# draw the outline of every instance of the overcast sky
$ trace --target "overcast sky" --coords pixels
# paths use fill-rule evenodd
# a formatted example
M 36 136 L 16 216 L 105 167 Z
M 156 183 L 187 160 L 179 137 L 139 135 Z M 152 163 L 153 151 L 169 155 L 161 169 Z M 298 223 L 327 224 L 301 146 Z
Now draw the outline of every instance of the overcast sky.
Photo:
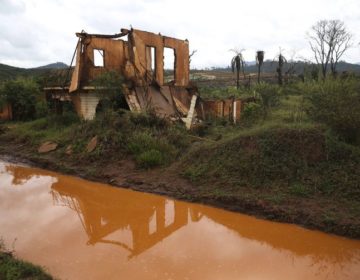
M 132 27 L 182 39 L 188 39 L 190 43 L 190 50 L 198 50 L 192 60 L 192 67 L 228 66 L 233 54 L 228 50 L 232 48 L 245 49 L 244 56 L 247 61 L 255 61 L 255 51 L 261 49 L 265 51 L 265 59 L 273 59 L 281 46 L 288 58 L 296 51 L 296 57 L 312 58 L 306 38 L 306 33 L 315 22 L 322 19 L 339 19 L 344 21 L 349 31 L 354 34 L 354 42 L 360 42 L 360 0 L 271 0 L 219 0 L 215 1 L 209 0 L 104 0 L 100 1 L 78 0 L 0 0 L 0 63 L 21 67 L 35 67 L 59 61 L 69 64 L 77 41 L 74 33 L 83 30 L 89 33 L 100 33 L 111 34 L 119 32 L 120 28 Z M 350 62 L 360 62 L 360 46 L 347 51 L 343 59 Z

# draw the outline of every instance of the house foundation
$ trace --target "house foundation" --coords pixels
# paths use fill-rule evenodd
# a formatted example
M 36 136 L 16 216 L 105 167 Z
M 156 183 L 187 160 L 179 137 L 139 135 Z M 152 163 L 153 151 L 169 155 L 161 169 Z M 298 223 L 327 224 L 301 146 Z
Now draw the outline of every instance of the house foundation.
M 82 119 L 87 120 L 92 120 L 95 118 L 97 106 L 100 100 L 100 97 L 95 93 L 78 93 L 76 94 L 71 96 L 72 101 L 74 105 L 75 109 L 77 113 Z

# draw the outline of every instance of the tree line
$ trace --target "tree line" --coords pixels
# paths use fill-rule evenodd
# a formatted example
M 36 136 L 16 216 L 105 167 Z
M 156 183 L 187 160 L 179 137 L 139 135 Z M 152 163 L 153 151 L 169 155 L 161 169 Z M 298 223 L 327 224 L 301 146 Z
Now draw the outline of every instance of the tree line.
M 315 61 L 319 67 L 319 76 L 324 80 L 330 72 L 332 76 L 336 76 L 338 63 L 346 51 L 353 46 L 353 34 L 348 31 L 343 21 L 339 20 L 320 20 L 314 24 L 306 34 L 307 39 L 314 56 Z M 231 69 L 234 74 L 236 71 L 237 88 L 240 88 L 239 80 L 241 71 L 245 78 L 245 62 L 243 54 L 244 49 L 231 49 L 235 54 L 231 60 Z M 285 63 L 288 63 L 280 47 L 280 51 L 273 60 L 277 65 L 276 71 L 279 85 L 283 85 L 284 67 Z M 261 68 L 264 61 L 265 52 L 259 49 L 256 53 L 256 63 L 258 67 L 258 83 L 260 82 Z M 286 75 L 292 72 L 295 65 L 291 65 L 289 66 Z

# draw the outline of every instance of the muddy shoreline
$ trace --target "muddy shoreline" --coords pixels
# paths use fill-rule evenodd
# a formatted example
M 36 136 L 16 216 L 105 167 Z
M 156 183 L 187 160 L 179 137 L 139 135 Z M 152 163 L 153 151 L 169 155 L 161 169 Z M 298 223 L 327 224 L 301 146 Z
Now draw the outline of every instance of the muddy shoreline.
M 289 208 L 289 204 L 282 207 L 276 205 L 272 205 L 262 200 L 256 200 L 237 195 L 231 196 L 218 196 L 202 194 L 197 189 L 197 187 L 187 180 L 181 177 L 176 171 L 176 163 L 167 168 L 159 168 L 151 170 L 138 170 L 130 159 L 110 163 L 106 160 L 88 166 L 97 172 L 89 172 L 86 166 L 82 163 L 64 158 L 61 162 L 51 154 L 40 155 L 34 151 L 29 151 L 29 149 L 23 145 L 12 145 L 6 142 L 6 147 L 0 144 L 0 159 L 8 162 L 27 165 L 53 171 L 64 174 L 80 177 L 84 179 L 108 184 L 115 187 L 121 187 L 138 191 L 162 195 L 181 200 L 209 205 L 231 211 L 254 216 L 258 218 L 281 222 L 296 224 L 304 227 L 351 238 L 360 239 L 360 230 L 358 225 L 346 222 L 332 222 L 326 223 L 315 213 L 313 214 L 302 207 Z

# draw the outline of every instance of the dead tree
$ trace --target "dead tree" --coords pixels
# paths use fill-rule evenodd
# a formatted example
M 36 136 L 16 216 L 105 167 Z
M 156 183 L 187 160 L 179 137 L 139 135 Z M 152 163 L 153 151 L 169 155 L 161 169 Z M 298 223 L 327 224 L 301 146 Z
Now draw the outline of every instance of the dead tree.
M 197 50 L 193 50 L 191 53 L 190 55 L 189 53 L 189 64 L 190 66 L 193 55 L 196 55 L 194 54 L 198 51 Z
M 232 58 L 231 63 L 232 72 L 235 73 L 235 69 L 236 71 L 236 80 L 237 88 L 238 90 L 240 86 L 239 82 L 240 78 L 240 73 L 242 69 L 242 71 L 245 79 L 245 71 L 244 73 L 245 62 L 242 53 L 243 49 L 241 50 L 232 49 L 231 51 L 235 52 L 236 55 Z
M 343 21 L 337 20 L 321 20 L 311 27 L 311 31 L 307 33 L 307 35 L 312 52 L 313 51 L 315 59 L 321 68 L 321 73 L 323 78 L 326 78 L 327 73 L 329 65 L 331 71 L 335 76 L 337 65 L 340 59 L 347 49 L 348 50 L 352 45 L 351 41 L 352 37 L 352 34 L 348 32 Z
M 256 56 L 256 62 L 258 66 L 258 83 L 260 83 L 260 76 L 261 68 L 263 64 L 264 60 L 264 51 L 257 51 Z

